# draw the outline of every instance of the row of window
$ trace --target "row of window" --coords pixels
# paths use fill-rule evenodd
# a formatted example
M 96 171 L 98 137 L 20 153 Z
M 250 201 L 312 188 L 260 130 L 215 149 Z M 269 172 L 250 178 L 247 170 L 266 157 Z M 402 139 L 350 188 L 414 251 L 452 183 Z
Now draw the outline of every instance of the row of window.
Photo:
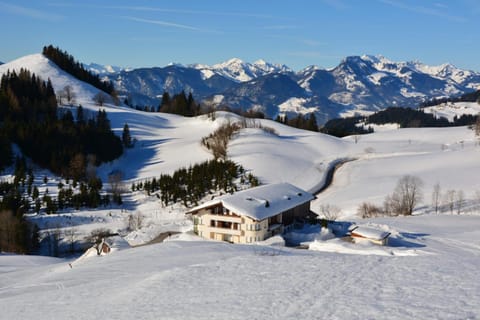
M 246 242 L 249 243 L 255 242 L 262 241 L 261 237 L 259 236 L 255 236 L 257 237 L 246 237 Z

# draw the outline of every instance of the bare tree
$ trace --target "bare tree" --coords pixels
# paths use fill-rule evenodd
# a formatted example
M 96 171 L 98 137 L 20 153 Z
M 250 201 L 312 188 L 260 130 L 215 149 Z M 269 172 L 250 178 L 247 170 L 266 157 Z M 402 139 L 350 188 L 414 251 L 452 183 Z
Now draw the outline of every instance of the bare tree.
M 456 192 L 455 202 L 455 206 L 457 214 L 460 214 L 463 208 L 465 203 L 465 199 L 463 190 L 460 190 Z
M 93 97 L 94 102 L 99 106 L 103 106 L 103 104 L 107 101 L 108 97 L 105 93 L 100 91 Z
M 478 191 L 475 191 L 475 201 L 474 199 L 475 203 L 474 208 L 478 209 L 476 210 L 480 209 L 480 190 L 476 190 Z
M 73 104 L 75 99 L 76 95 L 72 87 L 73 86 L 67 85 L 62 89 L 60 94 L 66 99 L 68 104 L 70 105 Z
M 18 252 L 20 249 L 17 243 L 16 238 L 20 224 L 18 220 L 16 219 L 11 211 L 0 211 L 0 251 L 11 252 Z
M 330 221 L 334 221 L 339 217 L 341 213 L 341 209 L 336 206 L 335 206 L 328 204 L 322 204 L 320 208 L 320 216 L 321 216 L 325 219 Z
M 123 179 L 123 172 L 119 170 L 114 171 L 108 175 L 108 180 L 112 194 L 115 195 L 120 195 L 122 191 L 123 187 L 122 181 Z
M 357 214 L 363 218 L 368 218 L 381 216 L 385 214 L 384 210 L 380 207 L 372 203 L 364 202 L 357 209 Z
M 109 229 L 103 228 L 97 228 L 99 229 L 92 230 L 89 236 L 86 237 L 86 240 L 91 243 L 94 244 L 98 244 L 102 242 L 102 238 L 103 239 L 112 235 L 112 233 Z
M 73 227 L 72 228 L 68 228 L 64 230 L 64 235 L 69 245 L 69 249 L 70 253 L 74 253 L 75 249 L 75 243 L 76 241 L 77 229 Z
M 438 214 L 439 209 L 440 205 L 441 189 L 439 182 L 438 184 L 437 182 L 434 186 L 432 193 L 432 206 L 434 209 L 436 214 Z
M 361 138 L 361 136 L 357 134 L 353 136 L 353 138 L 356 145 Z
M 127 227 L 129 231 L 134 231 L 139 229 L 143 226 L 144 216 L 138 211 L 133 214 L 130 214 L 127 219 Z
M 423 183 L 421 179 L 417 177 L 409 175 L 404 175 L 398 182 L 395 189 L 393 194 L 391 196 L 391 206 L 393 211 L 398 214 L 405 215 L 412 215 L 414 208 L 422 201 L 423 197 L 422 189 Z
M 446 207 L 447 206 L 449 209 L 452 215 L 455 207 L 456 191 L 452 189 L 450 189 L 445 193 L 445 197 L 444 202 Z

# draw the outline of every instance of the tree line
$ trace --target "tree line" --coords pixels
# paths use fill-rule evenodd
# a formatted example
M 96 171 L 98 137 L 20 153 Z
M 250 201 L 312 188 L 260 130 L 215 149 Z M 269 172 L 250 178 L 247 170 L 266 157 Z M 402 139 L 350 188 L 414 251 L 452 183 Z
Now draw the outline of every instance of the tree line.
M 443 117 L 438 118 L 434 115 L 423 111 L 409 108 L 397 107 L 391 107 L 386 109 L 365 117 L 361 116 L 335 119 L 329 120 L 320 130 L 321 132 L 339 137 L 358 134 L 370 133 L 374 131 L 369 127 L 369 124 L 379 124 L 398 123 L 401 128 L 418 127 L 446 127 L 470 125 L 474 124 L 478 116 L 470 115 L 455 116 L 452 122 Z
M 310 113 L 305 115 L 299 114 L 297 116 L 290 119 L 286 115 L 282 116 L 277 116 L 276 121 L 287 125 L 293 127 L 305 130 L 314 131 L 316 132 L 320 130 L 317 123 L 316 118 L 314 113 Z
M 258 179 L 249 173 L 247 174 L 242 166 L 235 163 L 229 160 L 222 161 L 214 160 L 210 160 L 205 162 L 177 170 L 172 175 L 164 174 L 160 175 L 160 177 L 132 184 L 132 191 L 146 191 L 149 195 L 153 193 L 158 192 L 157 196 L 165 206 L 181 201 L 187 207 L 197 205 L 199 201 L 207 195 L 217 191 L 222 191 L 226 193 L 232 193 L 236 191 L 237 187 L 235 180 L 240 178 L 240 184 L 248 184 L 253 187 L 259 184 Z
M 116 97 L 116 92 L 113 83 L 109 81 L 105 81 L 101 80 L 99 76 L 92 73 L 84 68 L 83 64 L 75 60 L 75 58 L 66 51 L 61 50 L 59 47 L 54 47 L 53 45 L 43 46 L 42 54 L 53 62 L 60 68 L 80 80 L 86 82 L 99 89 L 115 97 Z

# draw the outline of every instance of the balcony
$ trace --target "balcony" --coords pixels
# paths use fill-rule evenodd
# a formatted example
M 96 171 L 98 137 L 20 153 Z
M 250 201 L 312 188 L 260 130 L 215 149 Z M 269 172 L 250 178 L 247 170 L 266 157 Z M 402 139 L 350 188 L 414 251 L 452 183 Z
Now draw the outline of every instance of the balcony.
M 227 228 L 212 227 L 208 227 L 207 232 L 214 232 L 220 234 L 234 235 L 241 236 L 242 231 L 240 230 L 233 229 Z
M 210 217 L 212 220 L 224 222 L 237 223 L 241 224 L 241 217 L 224 215 L 214 215 Z

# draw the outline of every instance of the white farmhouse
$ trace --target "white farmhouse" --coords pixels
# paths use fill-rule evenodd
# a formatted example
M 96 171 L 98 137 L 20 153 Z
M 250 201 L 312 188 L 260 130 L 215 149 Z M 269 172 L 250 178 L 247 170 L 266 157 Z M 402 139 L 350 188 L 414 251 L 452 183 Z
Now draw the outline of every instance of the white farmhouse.
M 236 243 L 250 243 L 264 240 L 272 236 L 280 234 L 297 220 L 302 220 L 312 214 L 310 210 L 310 201 L 314 199 L 313 195 L 288 183 L 265 185 L 223 196 L 191 209 L 187 214 L 192 214 L 195 233 L 205 238 Z

